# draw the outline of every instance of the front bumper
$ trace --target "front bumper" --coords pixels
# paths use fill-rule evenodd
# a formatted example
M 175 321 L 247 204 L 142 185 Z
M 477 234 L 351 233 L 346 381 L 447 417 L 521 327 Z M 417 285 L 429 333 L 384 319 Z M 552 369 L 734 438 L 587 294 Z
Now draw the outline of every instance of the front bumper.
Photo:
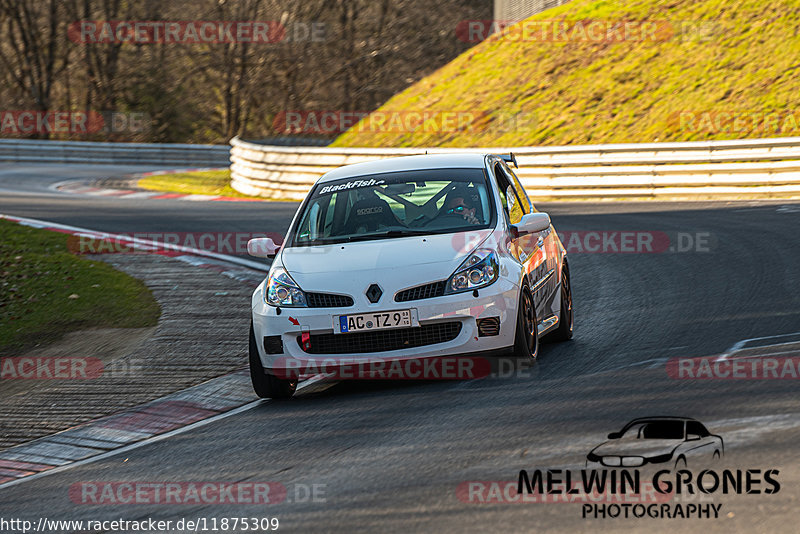
M 313 362 L 323 358 L 353 360 L 403 360 L 465 355 L 508 348 L 514 343 L 519 286 L 501 277 L 496 283 L 478 291 L 478 298 L 469 292 L 398 303 L 389 299 L 374 305 L 357 304 L 347 308 L 282 308 L 279 315 L 277 308 L 267 305 L 263 297 L 263 283 L 254 293 L 252 303 L 253 326 L 262 364 L 266 370 L 279 370 L 297 366 L 299 362 Z M 304 351 L 302 339 L 311 340 L 311 345 L 322 346 L 313 342 L 316 336 L 324 336 L 329 351 L 331 346 L 332 336 L 358 336 L 359 334 L 334 334 L 334 318 L 343 315 L 396 311 L 410 309 L 421 327 L 454 322 L 461 323 L 456 337 L 448 341 L 394 350 L 377 350 L 373 352 L 311 353 L 307 344 Z M 499 318 L 500 326 L 498 335 L 479 336 L 477 319 Z M 272 353 L 280 346 L 281 353 L 269 354 L 265 348 L 265 338 L 269 338 L 268 345 Z M 281 340 L 276 344 L 276 336 Z

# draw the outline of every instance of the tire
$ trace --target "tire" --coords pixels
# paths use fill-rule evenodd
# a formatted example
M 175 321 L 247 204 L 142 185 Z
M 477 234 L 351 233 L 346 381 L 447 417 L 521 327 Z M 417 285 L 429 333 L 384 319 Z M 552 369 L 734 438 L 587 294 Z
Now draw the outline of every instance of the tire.
M 257 396 L 261 398 L 269 398 L 276 399 L 292 397 L 296 389 L 297 384 L 297 380 L 282 379 L 266 372 L 261 363 L 252 323 L 251 322 L 249 337 L 249 362 L 251 379 L 254 390 Z
M 574 320 L 571 287 L 568 267 L 565 263 L 562 271 L 561 294 L 561 303 L 558 326 L 555 330 L 547 334 L 543 337 L 543 341 L 550 342 L 561 342 L 570 340 L 573 336 L 573 330 Z
M 538 320 L 532 295 L 527 283 L 524 283 L 520 292 L 520 301 L 517 312 L 516 329 L 514 347 L 514 353 L 517 358 L 528 360 L 535 360 L 538 355 L 539 344 L 538 333 Z

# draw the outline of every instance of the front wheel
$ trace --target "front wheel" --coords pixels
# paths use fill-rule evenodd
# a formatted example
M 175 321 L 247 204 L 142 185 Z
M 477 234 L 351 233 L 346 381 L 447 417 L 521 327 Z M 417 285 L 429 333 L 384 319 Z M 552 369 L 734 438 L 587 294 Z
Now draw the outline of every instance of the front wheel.
M 515 355 L 519 358 L 531 360 L 535 360 L 538 355 L 539 342 L 538 337 L 538 327 L 536 313 L 532 295 L 526 282 L 522 287 L 520 293 L 520 303 L 517 312 L 517 321 L 514 348 Z
M 553 331 L 544 336 L 543 340 L 549 342 L 557 342 L 570 340 L 573 336 L 573 325 L 574 321 L 573 314 L 573 304 L 570 281 L 569 270 L 565 263 L 562 271 L 559 320 L 557 328 Z
M 249 337 L 249 360 L 251 380 L 254 390 L 258 397 L 263 398 L 271 398 L 275 399 L 292 397 L 296 389 L 297 384 L 297 380 L 282 379 L 271 374 L 266 373 L 261 363 L 252 323 L 251 322 Z

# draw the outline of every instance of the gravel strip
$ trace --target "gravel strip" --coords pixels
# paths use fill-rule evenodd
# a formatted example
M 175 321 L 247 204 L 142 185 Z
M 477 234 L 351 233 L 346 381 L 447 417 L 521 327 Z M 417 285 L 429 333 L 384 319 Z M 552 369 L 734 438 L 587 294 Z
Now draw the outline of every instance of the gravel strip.
M 246 367 L 250 296 L 254 286 L 265 274 L 236 267 L 237 277 L 163 256 L 115 254 L 97 257 L 146 283 L 161 306 L 162 315 L 151 336 L 132 344 L 131 350 L 105 364 L 101 376 L 91 379 L 24 380 L 33 386 L 27 390 L 16 387 L 1 387 L 2 415 L 0 422 L 0 450 L 63 430 L 176 392 L 218 376 Z M 67 345 L 61 355 L 97 357 L 97 354 L 73 353 Z M 47 352 L 43 349 L 25 355 L 35 357 Z M 86 336 L 92 336 L 92 331 L 85 331 Z M 96 346 L 103 346 L 99 337 Z

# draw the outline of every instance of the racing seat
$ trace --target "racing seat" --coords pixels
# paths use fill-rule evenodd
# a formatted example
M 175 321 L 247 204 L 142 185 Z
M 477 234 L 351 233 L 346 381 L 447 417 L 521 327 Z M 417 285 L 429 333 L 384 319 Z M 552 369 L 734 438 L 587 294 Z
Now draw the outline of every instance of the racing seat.
M 385 200 L 381 199 L 373 192 L 358 200 L 352 207 L 346 221 L 344 228 L 345 234 L 350 235 L 369 232 L 375 232 L 382 228 L 396 226 L 400 224 L 393 213 L 389 204 Z

